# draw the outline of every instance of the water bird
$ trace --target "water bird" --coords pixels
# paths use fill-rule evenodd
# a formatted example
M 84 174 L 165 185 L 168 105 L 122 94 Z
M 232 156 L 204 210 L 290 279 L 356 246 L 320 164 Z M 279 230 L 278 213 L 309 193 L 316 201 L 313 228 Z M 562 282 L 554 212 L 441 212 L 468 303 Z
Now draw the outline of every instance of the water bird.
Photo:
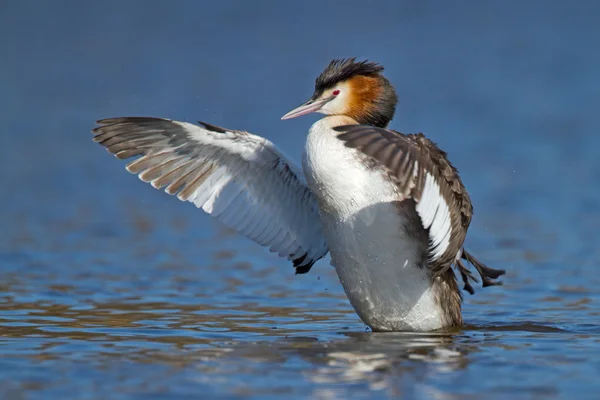
M 120 159 L 137 158 L 126 165 L 127 170 L 158 189 L 194 204 L 233 229 L 292 262 L 297 274 L 307 273 L 315 262 L 330 252 L 331 260 L 350 303 L 362 321 L 375 331 L 428 331 L 459 326 L 463 323 L 461 312 L 462 296 L 453 267 L 461 277 L 466 291 L 473 294 L 472 282 L 479 282 L 466 263 L 471 264 L 480 275 L 483 287 L 502 284 L 496 279 L 505 272 L 487 267 L 464 249 L 463 245 L 473 212 L 472 203 L 456 169 L 437 145 L 422 134 L 405 134 L 386 128 L 394 115 L 398 98 L 394 87 L 382 73 L 384 69 L 380 64 L 348 58 L 332 60 L 316 80 L 313 94 L 308 101 L 284 115 L 284 120 L 315 112 L 325 115 L 311 126 L 306 140 L 301 169 L 268 139 L 243 131 L 223 128 L 204 122 L 194 124 L 161 118 L 125 117 L 102 119 L 94 130 L 94 140 Z

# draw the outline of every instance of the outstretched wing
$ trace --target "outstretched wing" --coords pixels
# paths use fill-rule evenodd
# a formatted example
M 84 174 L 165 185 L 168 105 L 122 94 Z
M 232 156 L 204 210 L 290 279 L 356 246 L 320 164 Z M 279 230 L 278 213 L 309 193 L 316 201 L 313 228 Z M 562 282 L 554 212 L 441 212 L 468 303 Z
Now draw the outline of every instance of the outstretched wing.
M 189 201 L 243 235 L 293 261 L 297 273 L 306 273 L 318 259 L 322 258 L 328 251 L 318 214 L 317 203 L 307 186 L 300 170 L 267 139 L 244 132 L 225 129 L 203 123 L 203 127 L 188 123 L 156 118 L 131 117 L 105 119 L 98 121 L 99 126 L 93 130 L 94 140 L 120 159 L 142 156 L 127 164 L 127 170 L 158 189 L 164 188 L 168 194 L 175 195 L 182 201 Z
M 433 267 L 448 268 L 461 254 L 462 247 L 471 216 L 471 203 L 456 171 L 447 160 L 444 153 L 422 135 L 405 135 L 387 129 L 364 125 L 350 125 L 334 128 L 341 133 L 338 138 L 345 142 L 346 146 L 357 149 L 366 155 L 371 157 L 387 168 L 389 176 L 396 184 L 403 198 L 413 198 L 416 204 L 416 210 L 421 220 L 422 225 L 429 233 L 429 248 L 430 262 Z M 449 169 L 443 169 L 442 161 L 446 163 Z M 463 208 L 469 212 L 457 212 Z

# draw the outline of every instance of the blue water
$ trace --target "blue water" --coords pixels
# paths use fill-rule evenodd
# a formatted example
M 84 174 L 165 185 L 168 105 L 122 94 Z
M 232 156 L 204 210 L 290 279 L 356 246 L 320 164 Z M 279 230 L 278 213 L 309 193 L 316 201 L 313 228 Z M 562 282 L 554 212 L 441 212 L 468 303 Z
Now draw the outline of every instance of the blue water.
M 362 398 L 453 399 L 504 398 L 595 398 L 600 388 L 599 264 L 600 176 L 600 3 L 593 1 L 462 2 L 390 1 L 386 2 L 168 1 L 39 1 L 4 1 L 0 9 L 0 221 L 0 398 L 7 399 Z M 319 261 L 308 275 L 294 276 L 291 264 L 229 231 L 203 213 L 140 182 L 90 139 L 95 120 L 116 115 L 147 115 L 210 123 L 263 135 L 299 160 L 306 131 L 316 116 L 280 121 L 279 117 L 311 96 L 314 78 L 332 57 L 358 56 L 383 63 L 402 100 L 392 128 L 407 132 L 423 131 L 447 150 L 469 190 L 476 208 L 466 247 L 491 266 L 506 269 L 505 286 L 481 289 L 464 301 L 465 328 L 445 334 L 375 334 L 367 332 L 347 301 L 328 260 Z

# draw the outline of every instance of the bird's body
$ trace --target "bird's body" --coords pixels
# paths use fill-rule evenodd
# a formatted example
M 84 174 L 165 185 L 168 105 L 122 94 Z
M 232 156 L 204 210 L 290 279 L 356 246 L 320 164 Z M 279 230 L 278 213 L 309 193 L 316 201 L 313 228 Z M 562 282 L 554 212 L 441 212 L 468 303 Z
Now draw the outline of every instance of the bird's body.
M 462 248 L 472 213 L 471 202 L 455 168 L 449 163 L 444 152 L 422 135 L 405 135 L 386 128 L 394 113 L 397 98 L 393 86 L 379 73 L 384 69 L 376 64 L 351 60 L 333 60 L 317 80 L 314 95 L 308 102 L 283 117 L 289 118 L 316 111 L 328 115 L 312 125 L 307 139 L 302 165 L 303 172 L 270 142 L 258 136 L 204 124 L 200 126 L 157 118 L 116 118 L 99 121 L 95 139 L 119 158 L 143 156 L 128 165 L 128 170 L 154 186 L 193 203 L 244 235 L 293 261 L 297 273 L 305 273 L 329 251 L 334 266 L 350 302 L 361 319 L 374 330 L 385 331 L 411 330 L 427 331 L 461 325 L 461 295 L 451 265 L 457 266 L 468 292 L 474 292 L 469 281 L 476 279 L 460 260 L 466 260 L 473 264 L 481 276 L 484 286 L 493 285 L 503 271 L 486 268 Z
M 426 269 L 421 267 L 427 247 L 427 238 L 420 226 L 414 226 L 417 216 L 414 210 L 414 204 L 401 204 L 394 185 L 380 168 L 365 168 L 367 162 L 358 151 L 346 147 L 331 127 L 357 123 L 347 117 L 330 116 L 320 120 L 311 127 L 307 140 L 303 166 L 308 185 L 318 202 L 323 231 L 329 247 L 333 264 L 351 304 L 365 323 L 380 330 L 416 330 L 423 331 L 441 328 L 443 319 L 436 302 L 432 286 Z

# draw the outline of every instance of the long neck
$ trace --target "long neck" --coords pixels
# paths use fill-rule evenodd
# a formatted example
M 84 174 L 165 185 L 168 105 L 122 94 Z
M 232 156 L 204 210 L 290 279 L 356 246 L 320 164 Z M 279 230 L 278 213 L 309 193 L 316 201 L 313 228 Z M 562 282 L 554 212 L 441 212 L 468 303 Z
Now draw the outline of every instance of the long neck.
M 379 75 L 375 76 L 357 76 L 350 81 L 350 86 L 352 89 L 352 99 L 349 106 L 346 111 L 348 115 L 354 119 L 360 124 L 376 126 L 385 128 L 393 118 L 398 100 L 394 87 L 391 84 L 385 77 Z
M 358 124 L 365 125 L 370 125 L 379 127 L 386 128 L 390 121 L 385 115 L 380 113 L 374 114 L 365 114 L 356 118 Z
M 311 126 L 311 130 L 316 129 L 318 130 L 333 131 L 333 128 L 340 126 L 349 125 L 353 125 L 360 124 L 360 122 L 353 118 L 349 116 L 345 115 L 328 115 L 314 123 L 312 128 Z

